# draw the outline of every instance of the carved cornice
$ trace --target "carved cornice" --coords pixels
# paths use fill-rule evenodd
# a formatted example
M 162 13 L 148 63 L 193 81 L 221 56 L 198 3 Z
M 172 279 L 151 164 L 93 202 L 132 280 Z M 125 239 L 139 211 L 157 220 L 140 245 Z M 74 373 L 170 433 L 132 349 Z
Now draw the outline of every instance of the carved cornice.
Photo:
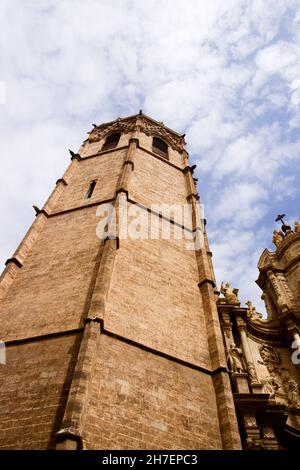
M 7 259 L 5 263 L 6 266 L 11 263 L 15 264 L 17 267 L 21 268 L 23 265 L 21 261 L 16 257 L 12 257 L 8 259 Z
M 261 255 L 258 262 L 257 266 L 259 270 L 266 269 L 275 261 L 275 253 L 271 252 L 267 249 L 265 249 Z
M 203 284 L 207 283 L 211 285 L 212 285 L 213 289 L 214 288 L 216 287 L 215 283 L 213 279 L 205 278 L 203 278 L 203 280 L 202 278 L 198 284 L 198 287 L 201 288 Z
M 59 178 L 56 182 L 56 184 L 62 183 L 63 185 L 67 186 L 68 184 L 64 178 Z
M 271 324 L 267 323 L 264 325 L 262 321 L 258 322 L 253 322 L 249 321 L 247 327 L 247 333 L 250 338 L 262 344 L 268 343 L 277 346 L 283 346 L 283 338 L 281 324 L 277 321 Z
M 296 241 L 300 241 L 300 233 L 296 233 L 292 232 L 285 238 L 277 249 L 275 253 L 276 258 L 280 258 L 285 250 L 293 243 Z
M 283 273 L 289 270 L 292 266 L 300 261 L 300 243 L 296 243 L 300 241 L 300 233 L 291 233 L 285 238 L 275 252 L 271 252 L 265 248 L 258 262 L 258 268 L 260 272 L 259 276 L 256 282 L 264 291 L 264 287 L 266 279 L 266 272 L 269 270 L 276 272 Z M 287 250 L 291 247 L 290 246 L 295 243 L 297 247 L 290 257 L 290 259 L 283 259 L 283 256 L 287 254 Z
M 92 143 L 97 142 L 103 139 L 108 135 L 114 132 L 129 133 L 136 131 L 142 132 L 150 136 L 156 136 L 161 138 L 167 142 L 171 148 L 180 152 L 183 151 L 185 142 L 184 137 L 178 134 L 164 125 L 163 123 L 158 122 L 143 114 L 137 115 L 125 118 L 119 118 L 111 122 L 102 124 L 99 126 L 95 126 L 93 130 L 89 133 L 88 142 Z
M 225 315 L 230 317 L 232 322 L 236 318 L 237 329 L 246 331 L 248 336 L 260 343 L 266 341 L 278 345 L 282 345 L 282 326 L 278 320 L 271 321 L 262 319 L 252 319 L 247 317 L 247 309 L 219 301 L 224 299 L 218 299 L 217 306 L 220 318 L 224 318 Z
M 129 118 L 125 119 L 119 118 L 112 122 L 102 124 L 99 126 L 95 126 L 93 130 L 89 133 L 88 142 L 93 143 L 103 139 L 108 135 L 114 132 L 129 133 L 133 132 L 135 127 L 136 121 L 136 116 Z

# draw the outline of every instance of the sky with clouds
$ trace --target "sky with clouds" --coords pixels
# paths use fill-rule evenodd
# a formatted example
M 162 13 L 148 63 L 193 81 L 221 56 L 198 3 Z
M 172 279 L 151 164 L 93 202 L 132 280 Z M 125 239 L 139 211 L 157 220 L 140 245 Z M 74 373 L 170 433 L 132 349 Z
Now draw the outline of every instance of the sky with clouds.
M 218 282 L 229 280 L 239 289 L 242 302 L 252 298 L 259 310 L 263 310 L 259 289 L 255 284 L 258 258 L 265 247 L 273 249 L 271 241 L 277 213 L 286 212 L 290 223 L 299 218 L 300 102 L 300 0 L 73 0 L 2 0 L 0 7 L 1 28 L 0 79 L 0 136 L 1 140 L 0 207 L 0 257 L 1 267 L 12 253 L 34 219 L 33 203 L 41 207 L 69 162 L 68 148 L 77 150 L 94 122 L 100 123 L 136 113 L 139 109 L 177 131 L 186 134 L 191 161 L 197 164 L 198 187 L 208 223 L 207 227 Z

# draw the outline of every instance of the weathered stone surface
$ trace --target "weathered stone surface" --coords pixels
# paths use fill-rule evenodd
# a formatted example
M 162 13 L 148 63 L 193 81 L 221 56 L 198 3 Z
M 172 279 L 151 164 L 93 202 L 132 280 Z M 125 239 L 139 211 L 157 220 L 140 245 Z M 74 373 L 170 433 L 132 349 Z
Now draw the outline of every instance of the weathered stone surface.
M 147 215 L 152 203 L 190 204 L 193 209 L 193 228 L 199 228 L 201 222 L 195 212 L 198 197 L 190 171 L 182 171 L 189 166 L 183 137 L 143 115 L 97 127 L 79 150 L 80 158 L 74 159 L 51 195 L 15 255 L 21 257 L 22 267 L 9 263 L 1 278 L 1 316 L 0 339 L 10 342 L 7 365 L 1 365 L 0 373 L 4 376 L 1 442 L 2 448 L 72 448 L 240 449 L 240 440 L 216 303 L 215 284 L 207 238 L 202 234 L 203 245 L 197 252 L 186 250 L 186 240 L 173 238 L 175 225 L 171 223 L 171 239 L 134 239 L 98 240 L 96 229 L 99 218 L 96 214 L 97 206 L 110 199 L 117 207 L 120 202 L 120 194 L 127 195 L 131 209 L 137 203 L 144 204 L 142 210 Z M 117 148 L 102 152 L 106 136 L 120 128 L 121 135 Z M 166 159 L 152 148 L 153 135 L 166 139 L 169 154 Z M 89 183 L 97 181 L 92 197 L 85 199 Z M 153 214 L 157 224 L 163 221 Z

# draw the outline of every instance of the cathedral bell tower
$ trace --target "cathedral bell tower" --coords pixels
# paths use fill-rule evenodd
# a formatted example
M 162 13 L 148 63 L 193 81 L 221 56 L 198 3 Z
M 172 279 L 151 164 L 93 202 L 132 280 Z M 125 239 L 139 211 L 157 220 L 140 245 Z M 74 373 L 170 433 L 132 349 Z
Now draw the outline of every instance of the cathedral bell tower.
M 77 153 L 71 152 L 71 163 L 42 209 L 35 207 L 36 218 L 17 250 L 7 261 L 0 283 L 1 339 L 6 344 L 6 364 L 1 364 L 0 448 L 17 449 L 239 449 L 241 444 L 216 302 L 217 293 L 204 223 L 199 211 L 199 199 L 183 136 L 141 113 L 94 127 Z M 191 217 L 177 218 L 180 208 L 186 208 Z

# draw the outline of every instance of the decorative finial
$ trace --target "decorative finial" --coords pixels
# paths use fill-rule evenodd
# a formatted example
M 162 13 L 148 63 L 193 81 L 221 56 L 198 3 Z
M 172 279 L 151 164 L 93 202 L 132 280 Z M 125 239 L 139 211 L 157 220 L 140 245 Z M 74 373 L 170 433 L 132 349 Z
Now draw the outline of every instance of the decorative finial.
M 275 220 L 275 222 L 281 221 L 282 224 L 284 224 L 284 220 L 283 219 L 285 216 L 285 214 L 279 214 Z
M 281 231 L 274 230 L 273 233 L 273 237 L 272 242 L 276 247 L 277 248 L 279 247 L 284 239 L 284 233 Z
M 140 116 L 142 113 L 142 109 L 140 109 L 139 112 Z
M 286 234 L 291 232 L 291 227 L 287 224 L 285 223 L 283 219 L 285 216 L 285 214 L 279 214 L 275 220 L 275 222 L 281 221 L 282 226 L 281 228 L 285 235 Z

